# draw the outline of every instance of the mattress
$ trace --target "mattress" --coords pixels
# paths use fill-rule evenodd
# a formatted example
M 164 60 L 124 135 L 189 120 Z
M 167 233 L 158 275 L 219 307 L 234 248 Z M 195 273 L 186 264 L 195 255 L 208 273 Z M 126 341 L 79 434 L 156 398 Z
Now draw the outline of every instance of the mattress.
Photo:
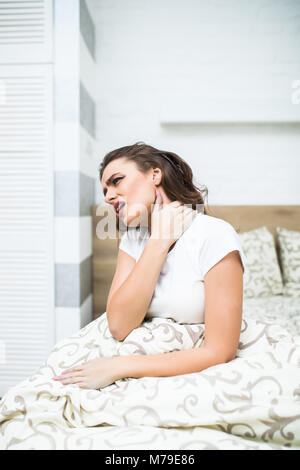
M 245 317 L 268 322 L 280 325 L 281 327 L 285 329 L 293 335 L 300 335 L 300 298 L 296 298 L 279 295 L 274 295 L 276 296 L 251 298 L 244 298 L 243 307 L 243 314 Z

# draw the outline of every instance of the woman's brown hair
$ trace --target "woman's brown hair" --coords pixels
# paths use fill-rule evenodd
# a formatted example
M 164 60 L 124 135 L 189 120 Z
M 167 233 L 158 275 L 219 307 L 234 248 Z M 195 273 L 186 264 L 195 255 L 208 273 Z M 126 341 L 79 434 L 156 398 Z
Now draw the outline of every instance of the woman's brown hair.
M 188 204 L 191 208 L 196 210 L 200 205 L 202 213 L 209 215 L 208 205 L 205 205 L 205 198 L 207 198 L 208 192 L 207 187 L 203 185 L 201 189 L 196 186 L 193 181 L 193 172 L 189 165 L 180 157 L 175 153 L 158 149 L 139 141 L 132 145 L 121 147 L 106 154 L 99 167 L 99 177 L 101 181 L 105 167 L 112 161 L 118 158 L 124 157 L 129 161 L 134 161 L 139 171 L 146 173 L 152 168 L 160 168 L 162 173 L 161 184 L 168 198 L 172 201 L 178 200 L 184 204 Z M 116 216 L 116 227 L 119 232 L 121 219 Z

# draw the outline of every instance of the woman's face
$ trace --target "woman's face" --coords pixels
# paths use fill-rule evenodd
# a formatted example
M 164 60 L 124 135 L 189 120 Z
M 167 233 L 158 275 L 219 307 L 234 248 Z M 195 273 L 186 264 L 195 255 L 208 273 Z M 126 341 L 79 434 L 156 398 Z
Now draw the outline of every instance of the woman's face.
M 160 174 L 160 169 L 151 169 L 146 174 L 139 171 L 136 165 L 133 161 L 128 161 L 124 158 L 118 158 L 107 165 L 104 170 L 101 180 L 106 203 L 113 205 L 118 202 L 124 202 L 125 204 L 119 215 L 125 225 L 130 227 L 141 226 L 139 225 L 150 227 L 151 213 L 151 206 L 155 200 L 155 181 L 157 181 L 158 171 Z

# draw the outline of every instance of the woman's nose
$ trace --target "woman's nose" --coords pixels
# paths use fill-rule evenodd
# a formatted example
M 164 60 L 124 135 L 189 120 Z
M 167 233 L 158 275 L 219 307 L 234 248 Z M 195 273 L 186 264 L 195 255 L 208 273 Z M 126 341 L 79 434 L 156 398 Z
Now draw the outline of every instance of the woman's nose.
M 105 197 L 105 202 L 109 204 L 112 204 L 113 200 L 114 202 L 115 195 L 111 194 L 109 194 L 108 191 Z

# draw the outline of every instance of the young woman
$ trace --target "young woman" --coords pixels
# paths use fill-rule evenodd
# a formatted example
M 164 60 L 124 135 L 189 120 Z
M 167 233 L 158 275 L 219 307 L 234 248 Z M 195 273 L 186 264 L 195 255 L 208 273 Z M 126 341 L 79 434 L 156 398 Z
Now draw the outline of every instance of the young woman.
M 108 297 L 106 314 L 111 335 L 118 341 L 124 340 L 132 330 L 139 327 L 144 319 L 155 316 L 174 319 L 180 323 L 205 323 L 205 340 L 202 347 L 154 355 L 137 355 L 99 358 L 65 371 L 55 379 L 64 384 L 76 383 L 81 388 L 102 388 L 121 378 L 129 377 L 172 376 L 201 371 L 206 368 L 233 360 L 236 356 L 241 330 L 243 295 L 244 254 L 237 233 L 229 223 L 209 215 L 204 203 L 204 192 L 194 185 L 192 171 L 188 164 L 174 153 L 162 151 L 138 141 L 135 145 L 120 148 L 107 154 L 100 167 L 100 179 L 106 203 L 115 207 L 118 229 L 122 223 L 126 228 L 120 244 L 116 270 Z

